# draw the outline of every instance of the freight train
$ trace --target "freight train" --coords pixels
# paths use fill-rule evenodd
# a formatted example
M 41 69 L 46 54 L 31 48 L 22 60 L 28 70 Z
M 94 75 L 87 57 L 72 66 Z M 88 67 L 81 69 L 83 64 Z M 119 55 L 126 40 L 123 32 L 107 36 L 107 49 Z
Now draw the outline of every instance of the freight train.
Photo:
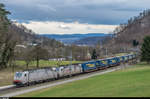
M 68 77 L 79 74 L 84 73 L 85 73 L 98 70 L 120 65 L 121 63 L 125 63 L 129 61 L 134 60 L 136 58 L 136 54 L 127 54 L 129 55 L 119 56 L 113 57 L 104 59 L 94 60 L 82 63 L 69 65 L 68 66 L 52 67 L 48 67 L 35 69 L 25 70 L 21 72 L 16 72 L 14 76 L 14 79 L 13 84 L 15 84 L 17 86 L 27 85 L 34 84 L 41 82 L 49 81 L 62 78 L 63 77 Z

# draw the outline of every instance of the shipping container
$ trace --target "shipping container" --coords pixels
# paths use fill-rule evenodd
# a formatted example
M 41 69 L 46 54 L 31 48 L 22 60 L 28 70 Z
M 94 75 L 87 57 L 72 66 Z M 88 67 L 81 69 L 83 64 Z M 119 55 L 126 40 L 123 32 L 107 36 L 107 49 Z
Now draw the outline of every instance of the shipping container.
M 95 61 L 92 61 L 88 62 L 82 63 L 82 66 L 83 72 L 86 72 L 97 69 L 96 64 L 96 62 Z

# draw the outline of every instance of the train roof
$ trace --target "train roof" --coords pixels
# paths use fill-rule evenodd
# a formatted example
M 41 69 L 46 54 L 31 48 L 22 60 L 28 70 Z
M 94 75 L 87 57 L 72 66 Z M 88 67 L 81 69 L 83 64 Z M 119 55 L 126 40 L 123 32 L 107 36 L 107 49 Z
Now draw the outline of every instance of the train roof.
M 110 57 L 105 59 L 109 59 L 116 58 L 116 55 L 115 57 Z
M 97 61 L 102 61 L 107 59 L 100 59 Z
M 28 71 L 33 71 L 41 69 L 49 69 L 58 68 L 56 67 L 43 67 L 39 68 L 31 69 L 26 69 L 21 72 Z

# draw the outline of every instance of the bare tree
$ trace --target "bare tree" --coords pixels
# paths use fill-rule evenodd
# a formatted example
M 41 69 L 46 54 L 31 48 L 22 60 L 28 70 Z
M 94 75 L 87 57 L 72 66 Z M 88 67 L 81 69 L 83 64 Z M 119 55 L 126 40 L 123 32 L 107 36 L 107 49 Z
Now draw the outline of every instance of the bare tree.
M 32 49 L 31 54 L 33 54 L 33 59 L 35 59 L 37 63 L 37 68 L 39 68 L 39 63 L 40 59 L 45 59 L 45 60 L 49 58 L 49 54 L 47 50 L 48 49 L 41 48 L 43 47 L 39 44 L 37 45 Z
M 26 63 L 26 69 L 29 69 L 29 63 L 30 65 L 31 61 L 33 61 L 33 59 L 32 48 L 30 47 L 26 47 L 28 48 L 25 48 L 23 52 L 23 56 L 22 56 L 24 60 Z

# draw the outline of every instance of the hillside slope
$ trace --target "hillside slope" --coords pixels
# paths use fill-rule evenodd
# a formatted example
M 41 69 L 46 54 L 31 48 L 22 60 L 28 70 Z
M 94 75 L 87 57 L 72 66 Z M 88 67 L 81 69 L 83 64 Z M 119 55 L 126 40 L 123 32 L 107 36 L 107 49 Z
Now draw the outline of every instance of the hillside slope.
M 126 50 L 124 51 L 130 51 L 134 48 L 136 48 L 133 45 L 133 40 L 135 40 L 139 42 L 138 50 L 140 50 L 140 48 L 143 42 L 143 38 L 147 35 L 150 35 L 150 10 L 146 10 L 144 11 L 137 16 L 129 19 L 127 23 L 121 24 L 114 30 L 114 38 L 110 40 L 107 44 L 107 47 L 111 47 L 111 49 L 115 50 L 112 52 L 118 52 Z
M 51 38 L 43 37 L 45 36 L 40 36 L 32 31 L 33 30 L 28 29 L 24 26 L 20 24 L 14 23 L 12 21 L 12 24 L 10 28 L 14 30 L 15 31 L 11 33 L 17 32 L 16 33 L 19 38 L 18 43 L 21 44 L 27 45 L 30 44 L 34 43 L 32 44 L 37 43 L 35 44 L 40 43 L 44 44 L 42 45 L 47 45 L 48 42 L 49 44 L 49 46 L 54 47 L 58 44 L 62 44 L 61 43 Z

